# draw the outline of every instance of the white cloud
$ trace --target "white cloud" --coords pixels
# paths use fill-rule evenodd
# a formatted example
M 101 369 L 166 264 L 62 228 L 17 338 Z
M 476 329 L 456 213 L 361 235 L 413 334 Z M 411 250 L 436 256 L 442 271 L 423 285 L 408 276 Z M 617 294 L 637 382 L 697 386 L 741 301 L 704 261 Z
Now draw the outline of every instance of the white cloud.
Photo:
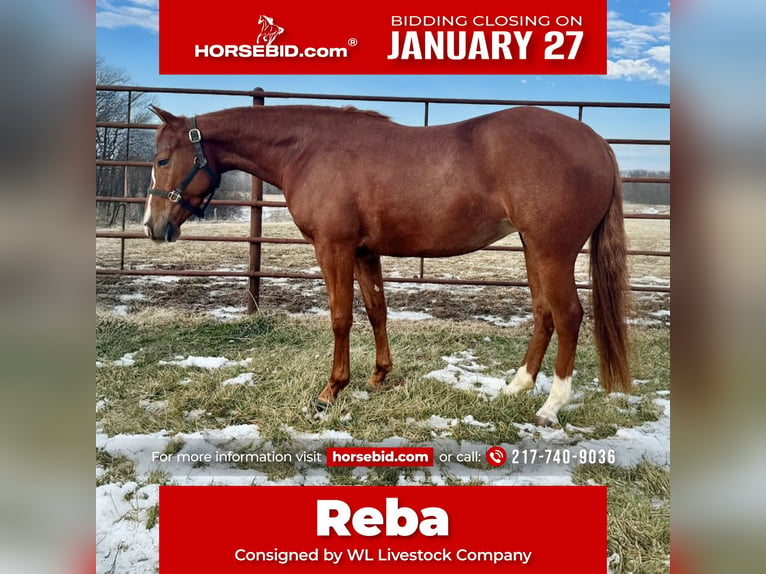
M 651 63 L 649 58 L 643 58 L 641 59 L 623 59 L 607 62 L 607 79 L 614 79 L 637 80 L 645 80 L 654 81 L 660 84 L 669 84 L 670 80 L 670 71 L 668 67 L 662 66 L 657 66 Z
M 652 59 L 658 62 L 665 64 L 670 64 L 670 45 L 664 45 L 662 46 L 656 46 L 649 49 L 646 52 Z
M 651 81 L 662 84 L 669 84 L 670 78 L 670 12 L 653 14 L 653 22 L 646 24 L 635 24 L 622 19 L 617 12 L 609 11 L 608 16 L 609 59 L 607 66 L 607 78 L 618 79 Z
M 125 27 L 140 27 L 155 32 L 159 30 L 158 0 L 123 0 L 112 2 L 108 0 L 97 0 L 96 23 L 97 27 L 113 29 Z
M 667 44 L 670 40 L 670 12 L 654 14 L 654 23 L 648 24 L 636 24 L 621 19 L 618 13 L 611 11 L 608 13 L 607 34 L 610 44 L 610 51 L 613 56 L 632 58 L 638 57 L 650 47 L 659 44 Z

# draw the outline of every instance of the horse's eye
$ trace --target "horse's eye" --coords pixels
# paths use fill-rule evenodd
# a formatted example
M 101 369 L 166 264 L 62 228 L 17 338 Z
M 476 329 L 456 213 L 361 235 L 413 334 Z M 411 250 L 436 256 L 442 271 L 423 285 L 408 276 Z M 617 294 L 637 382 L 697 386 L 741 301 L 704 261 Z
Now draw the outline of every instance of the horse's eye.
M 161 159 L 157 161 L 157 165 L 160 167 L 164 167 L 168 165 L 170 160 L 168 159 Z

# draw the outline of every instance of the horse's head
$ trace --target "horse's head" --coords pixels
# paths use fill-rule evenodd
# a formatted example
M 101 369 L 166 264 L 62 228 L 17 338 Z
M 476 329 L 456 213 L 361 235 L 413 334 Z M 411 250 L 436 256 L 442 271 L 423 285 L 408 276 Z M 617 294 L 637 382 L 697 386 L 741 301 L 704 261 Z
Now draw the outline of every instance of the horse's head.
M 151 187 L 148 191 L 143 223 L 146 235 L 154 241 L 175 241 L 180 235 L 180 226 L 191 215 L 202 217 L 206 206 L 221 181 L 214 165 L 210 164 L 202 148 L 202 136 L 193 118 L 178 117 L 152 105 L 151 110 L 164 122 L 158 127 L 156 138 L 156 151 L 153 161 Z

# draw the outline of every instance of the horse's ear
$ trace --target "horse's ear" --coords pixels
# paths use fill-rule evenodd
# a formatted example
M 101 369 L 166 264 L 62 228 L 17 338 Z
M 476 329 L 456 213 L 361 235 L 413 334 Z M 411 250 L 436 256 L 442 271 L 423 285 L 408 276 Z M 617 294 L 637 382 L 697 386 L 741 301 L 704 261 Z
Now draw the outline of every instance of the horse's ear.
M 181 121 L 181 119 L 173 114 L 158 107 L 150 104 L 149 108 L 154 114 L 158 116 L 160 120 L 167 124 L 172 125 Z

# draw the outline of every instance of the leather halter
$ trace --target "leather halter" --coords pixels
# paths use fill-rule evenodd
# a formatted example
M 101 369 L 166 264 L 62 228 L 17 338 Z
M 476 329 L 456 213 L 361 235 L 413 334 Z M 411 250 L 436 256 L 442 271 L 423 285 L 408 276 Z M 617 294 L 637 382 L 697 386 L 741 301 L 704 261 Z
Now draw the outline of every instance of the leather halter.
M 200 218 L 204 218 L 204 213 L 214 194 L 220 183 L 220 176 L 211 169 L 206 159 L 201 145 L 202 137 L 201 133 L 196 126 L 196 117 L 191 117 L 191 128 L 188 133 L 189 139 L 194 146 L 195 150 L 195 155 L 194 164 L 189 172 L 179 185 L 172 191 L 168 191 L 152 188 L 148 190 L 148 194 L 162 197 L 178 204 L 185 209 Z M 193 205 L 183 198 L 182 193 L 188 185 L 200 170 L 205 171 L 213 185 L 211 189 L 207 192 L 204 202 L 201 208 Z

